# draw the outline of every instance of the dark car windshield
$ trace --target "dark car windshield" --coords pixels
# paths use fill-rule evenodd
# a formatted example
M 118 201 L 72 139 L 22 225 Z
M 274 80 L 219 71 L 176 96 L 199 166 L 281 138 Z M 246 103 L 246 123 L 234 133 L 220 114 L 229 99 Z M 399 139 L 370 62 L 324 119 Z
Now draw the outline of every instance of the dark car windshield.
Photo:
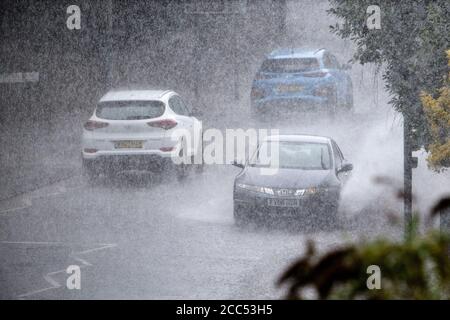
M 322 143 L 296 142 L 282 142 L 272 141 L 263 143 L 261 147 L 255 155 L 254 159 L 250 163 L 251 166 L 264 167 L 269 167 L 287 168 L 309 170 L 330 170 L 331 166 L 331 153 L 328 144 Z M 278 153 L 276 150 L 278 147 Z
M 109 101 L 105 102 L 102 102 L 98 104 L 96 112 L 96 116 L 103 119 L 112 120 L 141 120 L 154 118 L 162 116 L 165 110 L 165 106 L 163 102 L 159 101 Z
M 287 58 L 283 59 L 269 59 L 264 61 L 262 65 L 260 70 L 261 72 L 278 73 L 290 73 L 310 71 L 314 70 L 319 69 L 319 63 L 317 59 L 313 58 Z

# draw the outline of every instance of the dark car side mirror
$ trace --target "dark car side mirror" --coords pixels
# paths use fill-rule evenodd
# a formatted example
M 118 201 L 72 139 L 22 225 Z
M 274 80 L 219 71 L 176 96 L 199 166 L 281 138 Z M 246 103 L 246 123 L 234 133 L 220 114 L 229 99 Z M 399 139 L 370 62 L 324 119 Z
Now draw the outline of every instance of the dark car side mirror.
M 342 165 L 341 168 L 338 169 L 337 173 L 340 173 L 352 171 L 354 167 L 353 168 L 353 164 L 349 163 L 346 163 Z
M 245 165 L 244 167 L 244 164 L 240 163 L 235 160 L 235 161 L 232 162 L 232 165 L 239 168 L 244 169 Z

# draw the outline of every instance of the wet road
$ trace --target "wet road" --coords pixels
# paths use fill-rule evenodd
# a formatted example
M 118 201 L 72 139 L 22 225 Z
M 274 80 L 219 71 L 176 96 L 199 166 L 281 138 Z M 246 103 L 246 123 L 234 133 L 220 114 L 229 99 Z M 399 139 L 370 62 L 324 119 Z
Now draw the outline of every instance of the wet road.
M 0 203 L 0 297 L 12 299 L 236 299 L 280 298 L 284 290 L 275 287 L 275 281 L 286 266 L 303 252 L 307 239 L 314 239 L 320 250 L 358 239 L 359 236 L 378 232 L 366 224 L 352 224 L 358 217 L 344 218 L 344 227 L 327 230 L 321 230 L 314 227 L 290 228 L 285 226 L 239 229 L 234 225 L 232 215 L 232 195 L 233 179 L 240 169 L 227 165 L 207 168 L 203 174 L 192 173 L 182 184 L 170 178 L 157 181 L 148 176 L 134 173 L 121 174 L 96 186 L 90 186 L 78 175 L 55 184 Z M 360 151 L 365 149 L 368 135 L 368 122 L 349 122 L 333 134 L 349 159 L 356 158 L 355 165 L 365 163 Z M 69 265 L 81 266 L 81 290 L 70 290 L 65 286 L 68 275 L 65 271 Z M 364 179 L 360 180 L 355 186 L 361 190 Z M 350 134 L 353 139 L 342 139 Z
M 105 185 L 90 188 L 77 177 L 34 192 L 9 204 L 11 211 L 5 212 L 7 206 L 3 203 L 2 224 L 2 238 L 0 243 L 2 278 L 3 297 L 35 299 L 60 298 L 164 299 L 191 298 L 207 299 L 220 298 L 273 298 L 282 294 L 274 289 L 274 281 L 284 267 L 303 250 L 304 243 L 308 235 L 330 243 L 340 241 L 335 233 L 306 230 L 299 232 L 282 228 L 240 229 L 234 226 L 232 216 L 232 182 L 236 169 L 228 167 L 207 170 L 202 176 L 192 176 L 181 185 L 174 181 L 162 183 L 147 181 L 122 187 L 123 180 L 134 178 L 127 175 Z M 82 278 L 81 291 L 70 291 L 65 286 L 68 275 L 63 271 L 70 265 L 80 265 Z

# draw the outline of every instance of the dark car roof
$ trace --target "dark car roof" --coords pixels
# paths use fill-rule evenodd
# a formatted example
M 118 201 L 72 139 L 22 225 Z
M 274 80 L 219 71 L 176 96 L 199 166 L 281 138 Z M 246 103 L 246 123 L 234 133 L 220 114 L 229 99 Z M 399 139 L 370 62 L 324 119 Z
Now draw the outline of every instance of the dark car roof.
M 323 136 L 309 135 L 290 134 L 292 135 L 274 135 L 266 137 L 265 141 L 273 141 L 294 142 L 302 142 L 321 143 L 329 143 L 333 140 L 331 138 Z

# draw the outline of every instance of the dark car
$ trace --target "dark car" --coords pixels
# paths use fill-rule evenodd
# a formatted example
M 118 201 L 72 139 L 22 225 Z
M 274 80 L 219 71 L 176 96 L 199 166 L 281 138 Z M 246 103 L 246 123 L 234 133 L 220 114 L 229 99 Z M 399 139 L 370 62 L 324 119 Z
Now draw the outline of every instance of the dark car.
M 332 223 L 336 221 L 341 189 L 353 167 L 344 157 L 340 149 L 334 140 L 326 137 L 299 135 L 280 135 L 267 137 L 246 165 L 233 163 L 243 169 L 235 179 L 234 188 L 234 216 L 236 224 L 243 225 L 253 220 L 260 221 L 264 219 L 281 217 L 300 218 L 310 218 L 321 223 Z
M 337 113 L 345 114 L 353 111 L 353 90 L 351 78 L 347 73 L 348 65 L 341 65 L 333 54 L 325 49 L 281 49 L 273 52 L 266 57 L 256 75 L 252 85 L 251 96 L 251 114 L 258 119 L 262 119 L 268 115 L 277 116 L 301 112 L 315 112 L 333 116 Z

